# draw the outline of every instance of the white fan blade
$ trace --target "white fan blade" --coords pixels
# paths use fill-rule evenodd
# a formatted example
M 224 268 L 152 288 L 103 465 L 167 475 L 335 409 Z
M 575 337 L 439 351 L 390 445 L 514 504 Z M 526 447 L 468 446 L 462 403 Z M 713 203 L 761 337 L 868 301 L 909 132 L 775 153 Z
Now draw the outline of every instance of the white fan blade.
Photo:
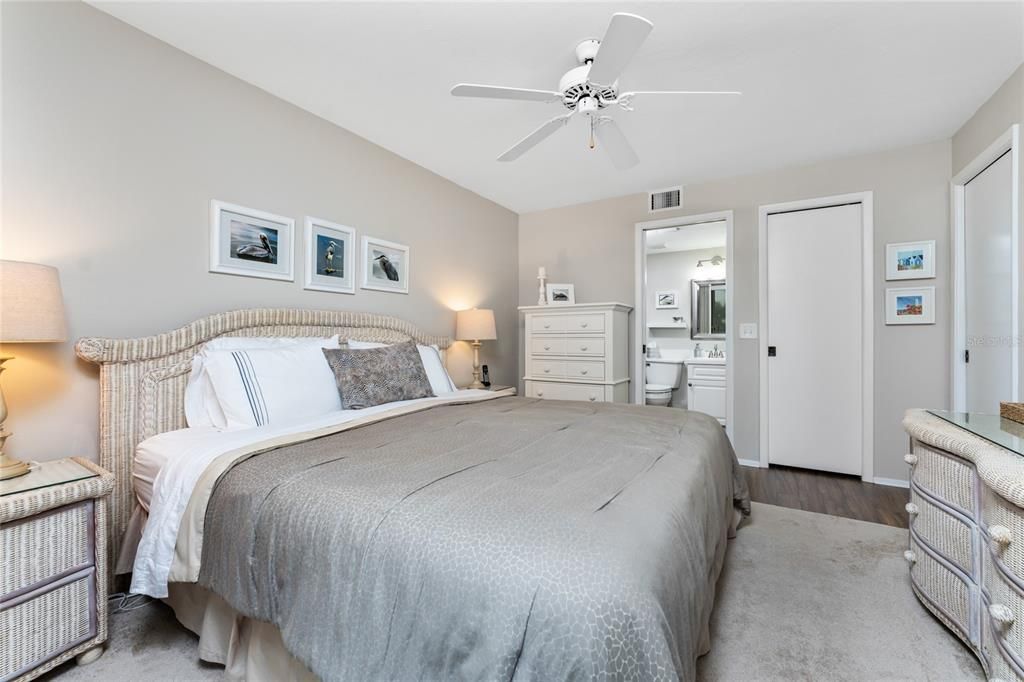
M 498 157 L 497 161 L 507 162 L 515 160 L 521 156 L 530 149 L 565 125 L 573 114 L 571 113 L 558 116 L 550 120 L 532 132 L 514 145 Z
M 637 15 L 625 13 L 614 14 L 589 71 L 588 79 L 592 82 L 603 85 L 610 85 L 616 81 L 621 73 L 645 40 L 654 26 L 651 22 Z
M 486 85 L 461 83 L 454 86 L 451 90 L 452 95 L 462 97 L 471 97 L 550 102 L 562 102 L 562 96 L 560 92 Z
M 595 132 L 598 142 L 607 152 L 613 163 L 618 169 L 623 170 L 633 167 L 639 162 L 639 158 L 615 121 L 611 118 L 603 117 L 598 120 Z
M 620 94 L 620 97 L 632 97 L 638 95 L 742 95 L 741 91 L 684 91 L 674 90 L 672 91 L 633 91 Z

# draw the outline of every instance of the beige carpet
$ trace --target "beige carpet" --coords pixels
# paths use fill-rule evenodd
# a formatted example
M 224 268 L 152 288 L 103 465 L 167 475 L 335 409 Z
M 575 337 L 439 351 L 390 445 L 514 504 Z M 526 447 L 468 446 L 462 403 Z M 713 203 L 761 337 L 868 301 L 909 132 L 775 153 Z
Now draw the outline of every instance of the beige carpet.
M 712 681 L 767 680 L 983 680 L 982 670 L 973 655 L 924 610 L 911 593 L 902 553 L 906 543 L 906 531 L 886 526 L 755 503 L 751 522 L 740 530 L 728 553 L 712 624 L 712 651 L 699 662 L 700 679 Z M 222 679 L 222 668 L 197 661 L 194 636 L 179 626 L 168 608 L 159 603 L 112 616 L 110 649 L 94 664 L 80 668 L 68 663 L 45 678 L 58 680 L 147 681 Z

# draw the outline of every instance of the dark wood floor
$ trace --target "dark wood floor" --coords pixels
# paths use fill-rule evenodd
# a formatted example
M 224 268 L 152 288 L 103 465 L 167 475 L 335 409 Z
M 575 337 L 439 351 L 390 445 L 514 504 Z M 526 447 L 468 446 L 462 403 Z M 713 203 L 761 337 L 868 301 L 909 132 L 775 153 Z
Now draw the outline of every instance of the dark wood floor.
M 781 466 L 766 468 L 743 467 L 753 501 L 900 527 L 907 528 L 907 513 L 904 508 L 909 499 L 909 491 L 904 488 L 865 483 L 857 477 Z

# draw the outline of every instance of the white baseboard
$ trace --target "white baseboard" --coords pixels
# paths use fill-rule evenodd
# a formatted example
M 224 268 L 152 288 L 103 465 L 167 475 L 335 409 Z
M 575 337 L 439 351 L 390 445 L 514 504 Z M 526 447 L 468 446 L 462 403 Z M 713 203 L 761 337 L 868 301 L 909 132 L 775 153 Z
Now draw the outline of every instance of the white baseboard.
M 741 465 L 750 467 L 759 468 L 761 463 L 757 460 L 746 459 L 742 458 L 738 458 L 738 461 Z
M 905 488 L 909 488 L 909 481 L 898 479 L 876 477 L 871 481 L 876 484 L 895 487 Z

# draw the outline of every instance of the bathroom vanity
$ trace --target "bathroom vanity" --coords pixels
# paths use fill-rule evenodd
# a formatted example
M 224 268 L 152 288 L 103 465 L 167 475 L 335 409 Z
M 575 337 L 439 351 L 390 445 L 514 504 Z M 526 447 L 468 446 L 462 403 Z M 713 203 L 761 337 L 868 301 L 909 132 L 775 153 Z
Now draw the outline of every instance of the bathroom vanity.
M 683 360 L 686 367 L 687 395 L 687 409 L 707 414 L 716 418 L 724 426 L 726 422 L 727 399 L 726 358 L 718 358 L 696 357 Z

